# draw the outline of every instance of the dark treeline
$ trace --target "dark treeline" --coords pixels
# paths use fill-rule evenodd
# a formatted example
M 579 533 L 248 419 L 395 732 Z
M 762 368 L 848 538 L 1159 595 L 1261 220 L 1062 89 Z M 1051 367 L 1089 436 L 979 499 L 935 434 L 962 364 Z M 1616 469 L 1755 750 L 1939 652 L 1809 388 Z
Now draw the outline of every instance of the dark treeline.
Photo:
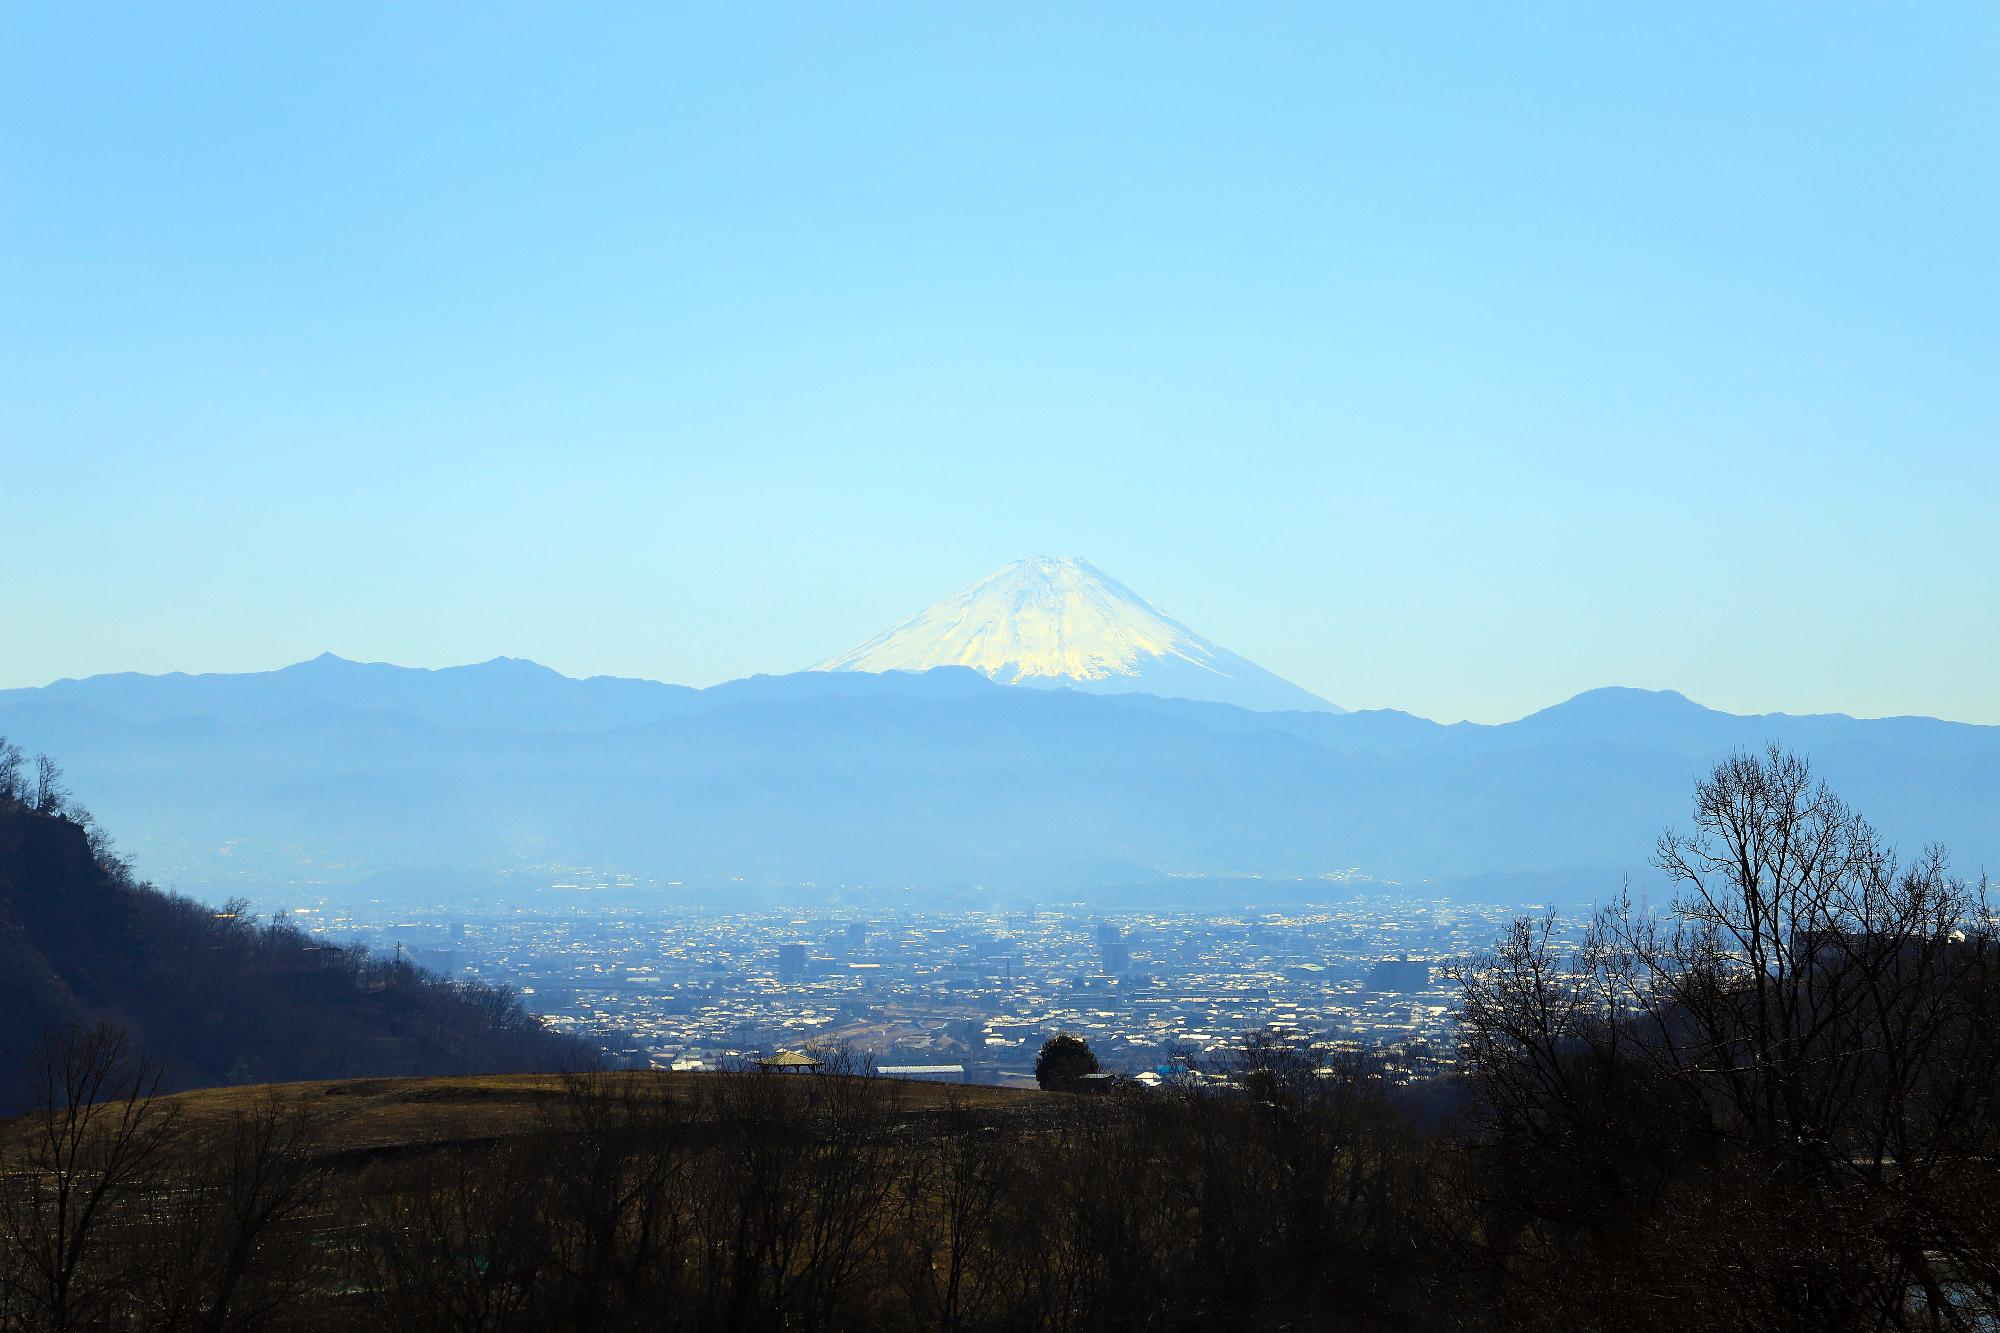
M 0 1327 L 30 1329 L 1059 1329 L 1364 1326 L 1421 1327 L 1458 1298 L 1423 1141 L 1358 1064 L 1327 1078 L 1300 1052 L 1261 1042 L 1245 1048 L 1245 1094 L 1114 1092 L 999 1098 L 836 1072 L 665 1076 L 624 1070 L 553 1078 L 528 1131 L 484 1136 L 475 1113 L 446 1141 L 407 1151 L 355 1150 L 306 1097 L 247 1099 L 225 1116 L 191 1114 L 173 1099 L 156 1098 L 115 1033 L 71 1031 L 48 1044 L 45 1104 L 16 1123 L 0 1171 L 15 1189 L 0 1231 Z
M 1228 1084 L 1003 1096 L 827 1072 L 812 1075 L 580 1073 L 546 1081 L 532 1125 L 502 1131 L 470 1114 L 455 1133 L 392 1145 L 346 1143 L 309 1098 L 246 1100 L 221 1117 L 152 1096 L 149 1074 L 112 1033 L 70 1030 L 43 1046 L 37 1107 L 0 1138 L 0 1328 L 541 1330 L 1014 1329 L 1977 1329 L 2000 1317 L 2000 1077 L 1995 1077 L 2000 957 L 1983 889 L 1953 878 L 1937 852 L 1902 863 L 1795 759 L 1774 754 L 1730 760 L 1699 786 L 1693 830 L 1663 837 L 1656 861 L 1680 892 L 1660 913 L 1613 902 L 1577 937 L 1530 919 L 1462 973 L 1461 1075 L 1417 1095 L 1273 1034 L 1251 1034 L 1227 1064 Z
M 44 755 L 31 762 L 0 737 L 0 1062 L 8 1071 L 28 1067 L 42 1032 L 112 1022 L 181 1087 L 379 1074 L 435 1074 L 556 1068 L 588 1058 L 587 1051 L 550 1032 L 502 989 L 444 981 L 411 965 L 319 939 L 282 917 L 258 922 L 239 900 L 218 909 L 140 882 L 93 819 L 72 799 L 57 764 Z M 12 1080 L 0 1075 L 0 1114 L 20 1108 L 22 1095 Z
M 1466 1233 L 1493 1284 L 1502 1323 L 1595 1329 L 1624 1325 L 1780 1329 L 1984 1328 L 2000 1318 L 2000 948 L 1986 887 L 1953 877 L 1936 847 L 1904 862 L 1799 759 L 1776 751 L 1729 759 L 1697 786 L 1692 829 L 1661 836 L 1654 863 L 1677 888 L 1665 912 L 1638 911 L 1626 896 L 1597 913 L 1577 948 L 1559 949 L 1553 922 L 1518 921 L 1492 957 L 1464 969 L 1459 1049 L 1473 1112 L 1451 1141 L 1458 1197 L 1477 1224 Z

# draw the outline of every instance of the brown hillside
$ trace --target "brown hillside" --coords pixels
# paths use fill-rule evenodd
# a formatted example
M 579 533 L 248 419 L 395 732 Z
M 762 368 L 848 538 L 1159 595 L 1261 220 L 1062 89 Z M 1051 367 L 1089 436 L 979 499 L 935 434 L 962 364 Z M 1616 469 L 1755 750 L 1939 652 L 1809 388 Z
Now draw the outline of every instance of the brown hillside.
M 565 1091 L 564 1077 L 550 1073 L 481 1076 L 337 1080 L 201 1089 L 161 1099 L 192 1127 L 249 1113 L 274 1098 L 309 1109 L 322 1127 L 321 1146 L 326 1153 L 372 1153 L 514 1137 L 538 1131 Z M 890 1095 L 899 1113 L 922 1117 L 945 1109 L 954 1098 L 963 1106 L 989 1112 L 1027 1112 L 1048 1101 L 1041 1091 L 875 1078 Z M 849 1082 L 847 1077 L 628 1071 L 597 1076 L 621 1091 L 649 1092 L 664 1101 L 693 1101 L 698 1091 L 735 1078 L 786 1078 Z

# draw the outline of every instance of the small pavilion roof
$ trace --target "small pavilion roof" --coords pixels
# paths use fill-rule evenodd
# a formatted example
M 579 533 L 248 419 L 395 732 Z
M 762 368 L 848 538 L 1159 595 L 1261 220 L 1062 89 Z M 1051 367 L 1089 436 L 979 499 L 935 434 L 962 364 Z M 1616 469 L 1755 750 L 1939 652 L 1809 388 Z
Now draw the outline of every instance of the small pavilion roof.
M 794 1051 L 780 1051 L 772 1056 L 756 1060 L 755 1063 L 762 1068 L 792 1069 L 797 1068 L 817 1068 L 823 1062 L 805 1053 Z

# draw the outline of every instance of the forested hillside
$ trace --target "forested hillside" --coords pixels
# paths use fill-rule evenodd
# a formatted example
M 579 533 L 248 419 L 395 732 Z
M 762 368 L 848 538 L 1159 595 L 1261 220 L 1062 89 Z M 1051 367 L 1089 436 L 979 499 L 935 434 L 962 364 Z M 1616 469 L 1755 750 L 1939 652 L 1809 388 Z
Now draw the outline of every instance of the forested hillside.
M 547 1031 L 505 991 L 444 981 L 410 965 L 316 939 L 282 918 L 258 921 L 237 904 L 215 908 L 141 883 L 63 788 L 59 770 L 46 760 L 33 771 L 0 739 L 0 1071 L 0 1109 L 19 1100 L 13 1073 L 24 1068 L 44 1032 L 69 1024 L 115 1023 L 130 1033 L 142 1054 L 161 1065 L 169 1086 L 408 1073 L 489 1072 L 560 1068 L 580 1062 L 588 1052 Z

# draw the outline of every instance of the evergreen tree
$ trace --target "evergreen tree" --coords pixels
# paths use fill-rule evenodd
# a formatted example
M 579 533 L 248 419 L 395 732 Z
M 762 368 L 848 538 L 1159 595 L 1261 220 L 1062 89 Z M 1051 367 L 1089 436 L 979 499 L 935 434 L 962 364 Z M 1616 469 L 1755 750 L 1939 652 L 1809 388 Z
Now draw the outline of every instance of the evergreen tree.
M 1039 1085 L 1046 1090 L 1074 1090 L 1083 1076 L 1099 1072 L 1099 1061 L 1084 1039 L 1068 1033 L 1057 1033 L 1046 1040 L 1037 1057 L 1035 1073 Z

